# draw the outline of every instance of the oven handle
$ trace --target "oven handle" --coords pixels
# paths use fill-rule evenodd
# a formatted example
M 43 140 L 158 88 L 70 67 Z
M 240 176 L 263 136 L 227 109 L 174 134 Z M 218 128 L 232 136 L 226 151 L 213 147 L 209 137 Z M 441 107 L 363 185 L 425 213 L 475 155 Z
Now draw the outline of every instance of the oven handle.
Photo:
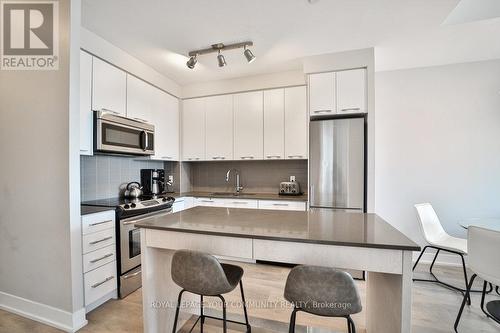
M 141 270 L 138 271 L 131 274 L 125 275 L 124 274 L 123 279 L 128 279 L 136 276 L 140 274 L 141 274 Z
M 160 212 L 153 212 L 146 214 L 140 216 L 140 218 L 133 217 L 125 219 L 121 221 L 123 225 L 127 225 L 134 224 L 151 217 L 157 217 L 170 214 L 172 213 L 172 208 L 168 208 L 170 209 L 163 210 Z

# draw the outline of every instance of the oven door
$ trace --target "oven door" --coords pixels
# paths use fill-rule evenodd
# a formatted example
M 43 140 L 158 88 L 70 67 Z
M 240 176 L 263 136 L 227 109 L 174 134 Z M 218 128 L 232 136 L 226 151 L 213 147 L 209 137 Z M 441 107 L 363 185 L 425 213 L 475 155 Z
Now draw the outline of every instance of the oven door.
M 163 210 L 121 220 L 120 223 L 120 275 L 121 275 L 141 265 L 141 260 L 140 256 L 141 252 L 140 229 L 134 226 L 137 223 L 151 217 L 155 217 L 170 214 L 172 213 L 172 208 Z
M 105 152 L 140 155 L 154 155 L 154 126 L 127 119 L 123 117 L 113 116 L 113 119 L 100 118 L 97 116 L 95 123 L 95 150 L 98 152 Z

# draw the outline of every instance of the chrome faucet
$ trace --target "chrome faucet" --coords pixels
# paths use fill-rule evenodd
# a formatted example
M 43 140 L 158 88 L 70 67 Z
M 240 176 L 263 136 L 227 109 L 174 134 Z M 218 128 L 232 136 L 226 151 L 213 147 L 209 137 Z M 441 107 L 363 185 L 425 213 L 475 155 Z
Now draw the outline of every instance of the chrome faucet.
M 243 187 L 241 186 L 240 185 L 240 179 L 239 170 L 238 170 L 234 168 L 232 169 L 230 169 L 227 171 L 225 181 L 229 183 L 231 171 L 232 172 L 233 170 L 236 174 L 236 175 L 235 182 L 236 180 L 235 189 L 235 194 L 239 194 L 242 189 L 243 191 Z

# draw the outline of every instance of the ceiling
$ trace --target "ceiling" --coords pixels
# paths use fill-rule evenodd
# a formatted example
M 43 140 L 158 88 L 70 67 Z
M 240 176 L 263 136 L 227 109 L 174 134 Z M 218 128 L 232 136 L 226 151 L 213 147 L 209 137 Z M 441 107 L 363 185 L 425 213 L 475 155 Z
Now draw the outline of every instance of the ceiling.
M 450 25 L 442 24 L 460 0 L 315 0 L 312 4 L 304 0 L 82 0 L 82 25 L 182 85 L 193 83 L 298 69 L 302 69 L 302 58 L 306 56 L 371 47 L 375 47 L 376 70 L 386 70 L 500 58 L 500 18 Z M 199 56 L 197 67 L 192 71 L 185 66 L 188 51 L 209 47 L 216 42 L 231 43 L 252 40 L 252 50 L 258 59 L 250 64 L 246 63 L 241 50 L 232 50 L 224 53 L 228 66 L 218 69 L 216 54 Z

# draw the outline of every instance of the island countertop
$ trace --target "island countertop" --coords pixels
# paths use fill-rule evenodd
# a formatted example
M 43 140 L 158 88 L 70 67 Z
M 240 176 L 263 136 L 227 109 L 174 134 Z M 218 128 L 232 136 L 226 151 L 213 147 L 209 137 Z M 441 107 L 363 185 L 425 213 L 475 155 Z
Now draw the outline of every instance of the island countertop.
M 283 211 L 231 208 L 205 207 L 196 207 L 171 214 L 145 219 L 135 224 L 138 228 L 143 228 L 190 233 L 283 241 L 335 245 L 374 248 L 420 251 L 419 246 L 376 214 L 338 211 L 323 209 L 311 209 L 307 211 Z

